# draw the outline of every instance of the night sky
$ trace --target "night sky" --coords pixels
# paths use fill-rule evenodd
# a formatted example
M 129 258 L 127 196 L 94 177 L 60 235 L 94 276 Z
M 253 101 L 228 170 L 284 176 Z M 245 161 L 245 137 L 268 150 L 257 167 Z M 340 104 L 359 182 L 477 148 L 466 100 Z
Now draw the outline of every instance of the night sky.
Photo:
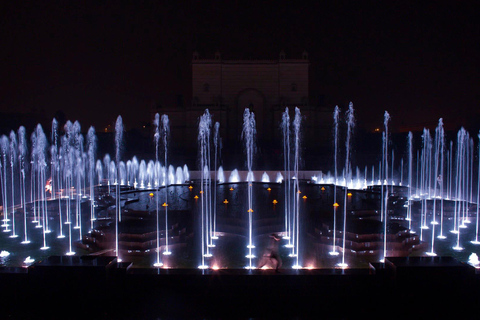
M 119 114 L 123 116 L 127 129 L 137 127 L 150 120 L 150 109 L 157 104 L 172 101 L 176 95 L 182 94 L 187 103 L 191 97 L 191 59 L 193 50 L 198 50 L 201 58 L 212 58 L 218 49 L 224 59 L 277 59 L 281 49 L 285 50 L 288 58 L 299 58 L 304 49 L 309 52 L 311 104 L 332 108 L 337 104 L 344 108 L 350 100 L 354 102 L 359 126 L 370 128 L 381 126 L 384 109 L 391 113 L 393 130 L 415 129 L 425 125 L 434 128 L 439 117 L 443 117 L 447 128 L 455 129 L 461 124 L 475 128 L 480 120 L 480 79 L 479 75 L 480 33 L 477 8 L 474 1 L 423 1 L 421 5 L 414 1 L 343 2 L 333 1 L 329 4 L 294 1 L 258 1 L 248 4 L 244 1 L 193 2 L 175 1 L 132 1 L 127 6 L 115 1 L 27 1 L 2 1 L 0 5 L 0 34 L 2 48 L 0 52 L 0 111 L 5 118 L 10 113 L 44 112 L 46 118 L 50 119 L 61 109 L 68 119 L 80 121 L 85 130 L 91 125 L 101 128 L 113 123 Z

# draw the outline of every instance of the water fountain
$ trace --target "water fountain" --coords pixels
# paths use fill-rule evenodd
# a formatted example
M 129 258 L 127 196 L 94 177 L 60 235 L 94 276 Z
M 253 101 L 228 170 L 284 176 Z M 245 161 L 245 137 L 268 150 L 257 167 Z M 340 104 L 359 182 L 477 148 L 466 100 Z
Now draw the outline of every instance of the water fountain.
M 246 157 L 246 171 L 225 171 L 221 163 L 220 125 L 212 122 L 212 115 L 207 111 L 200 117 L 198 136 L 199 170 L 191 173 L 187 168 L 168 163 L 169 118 L 155 114 L 154 125 L 155 159 L 139 159 L 135 156 L 122 162 L 123 126 L 121 116 L 117 120 L 115 135 L 115 158 L 106 155 L 97 159 L 97 139 L 94 128 L 90 127 L 83 137 L 79 123 L 68 121 L 63 128 L 54 120 L 48 135 L 40 125 L 32 132 L 29 149 L 25 127 L 0 138 L 0 183 L 3 206 L 1 248 L 13 253 L 9 259 L 18 252 L 26 252 L 18 262 L 38 260 L 53 252 L 69 255 L 90 253 L 115 254 L 118 260 L 135 259 L 140 255 L 155 267 L 175 267 L 184 256 L 188 246 L 196 246 L 201 268 L 244 267 L 246 246 L 246 268 L 252 269 L 268 234 L 277 233 L 282 235 L 286 245 L 280 249 L 288 266 L 300 269 L 314 265 L 347 268 L 363 260 L 377 261 L 391 253 L 400 254 L 390 243 L 395 236 L 394 229 L 409 238 L 424 255 L 444 255 L 446 245 L 466 260 L 465 252 L 473 252 L 472 245 L 478 244 L 478 208 L 472 209 L 479 196 L 474 167 L 475 152 L 472 139 L 465 129 L 459 129 L 456 141 L 450 141 L 449 149 L 441 118 L 432 139 L 428 127 L 423 132 L 421 146 L 416 150 L 413 133 L 408 132 L 404 154 L 399 148 L 389 150 L 388 111 L 384 115 L 384 131 L 382 135 L 382 160 L 373 166 L 352 167 L 352 138 L 355 121 L 352 103 L 346 113 L 345 165 L 339 165 L 340 108 L 335 108 L 333 115 L 333 165 L 330 171 L 301 171 L 301 150 L 302 116 L 299 108 L 295 108 L 295 116 L 291 120 L 288 107 L 283 114 L 281 124 L 284 167 L 282 171 L 254 170 L 256 125 L 254 115 L 248 108 L 244 114 L 243 140 Z M 383 231 L 375 235 L 378 244 L 369 257 L 360 256 L 368 251 L 354 250 L 354 245 L 362 245 L 361 241 L 352 239 L 357 225 L 373 221 L 381 223 Z M 7 241 L 20 244 L 13 250 L 2 246 Z M 338 220 L 337 211 L 342 204 L 343 220 Z M 365 199 L 375 203 L 375 207 L 365 205 Z M 142 220 L 141 234 L 134 232 Z M 443 231 L 453 226 L 453 236 Z M 341 252 L 343 256 L 339 264 L 335 256 Z M 475 227 L 469 227 L 469 221 L 476 219 Z M 187 221 L 198 221 L 198 231 L 196 224 L 189 225 Z M 337 220 L 344 222 L 338 231 Z M 420 231 L 420 237 L 414 236 L 414 230 Z M 370 219 L 358 219 L 364 214 Z M 405 229 L 395 229 L 395 223 Z M 343 197 L 336 194 L 344 189 Z M 310 221 L 313 211 L 316 220 Z M 237 248 L 230 253 L 229 246 Z

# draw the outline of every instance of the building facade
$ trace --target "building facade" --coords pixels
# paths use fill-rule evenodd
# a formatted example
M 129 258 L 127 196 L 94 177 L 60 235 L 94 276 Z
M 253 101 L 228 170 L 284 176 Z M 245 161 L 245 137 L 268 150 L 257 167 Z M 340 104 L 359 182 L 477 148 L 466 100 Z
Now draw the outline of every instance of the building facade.
M 331 110 L 309 104 L 309 64 L 308 53 L 304 52 L 296 59 L 287 59 L 283 51 L 279 55 L 277 60 L 224 60 L 218 52 L 210 59 L 201 58 L 195 51 L 192 58 L 192 91 L 191 102 L 182 107 L 164 107 L 156 112 L 169 114 L 172 133 L 172 145 L 181 145 L 186 153 L 197 147 L 195 138 L 198 132 L 198 120 L 207 108 L 213 116 L 213 122 L 220 122 L 220 135 L 223 141 L 224 154 L 234 158 L 239 157 L 242 148 L 238 147 L 241 137 L 244 109 L 248 108 L 255 113 L 257 127 L 257 142 L 258 165 L 276 165 L 271 162 L 282 153 L 282 135 L 280 127 L 283 112 L 289 107 L 291 120 L 293 119 L 295 107 L 299 107 L 303 116 L 302 129 L 305 145 L 310 146 L 319 152 L 318 145 L 328 145 L 332 120 Z M 242 162 L 233 165 L 242 166 Z
M 200 59 L 197 53 L 194 53 L 192 61 L 192 107 L 202 109 L 209 108 L 211 112 L 220 123 L 224 137 L 230 141 L 241 135 L 244 109 L 248 107 L 255 113 L 257 124 L 257 137 L 260 145 L 264 143 L 270 143 L 275 136 L 282 113 L 286 106 L 308 106 L 309 88 L 308 89 L 309 66 L 308 55 L 305 51 L 300 59 L 286 59 L 285 54 L 281 52 L 278 60 L 223 60 L 218 52 L 213 59 Z

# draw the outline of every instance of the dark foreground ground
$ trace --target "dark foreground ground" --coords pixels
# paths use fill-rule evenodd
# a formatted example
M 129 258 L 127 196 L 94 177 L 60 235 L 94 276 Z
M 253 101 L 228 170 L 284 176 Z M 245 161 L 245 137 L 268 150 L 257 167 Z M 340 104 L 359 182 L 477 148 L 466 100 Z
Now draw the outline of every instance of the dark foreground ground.
M 270 270 L 233 270 L 203 271 L 199 270 L 129 269 L 129 263 L 117 263 L 113 257 L 52 257 L 28 268 L 4 269 L 0 270 L 0 319 L 230 319 L 294 319 L 349 318 L 428 319 L 440 316 L 444 319 L 478 318 L 478 307 L 480 300 L 480 278 L 472 267 L 448 257 L 389 258 L 385 264 L 373 264 L 370 269 L 354 269 L 282 270 L 280 274 Z

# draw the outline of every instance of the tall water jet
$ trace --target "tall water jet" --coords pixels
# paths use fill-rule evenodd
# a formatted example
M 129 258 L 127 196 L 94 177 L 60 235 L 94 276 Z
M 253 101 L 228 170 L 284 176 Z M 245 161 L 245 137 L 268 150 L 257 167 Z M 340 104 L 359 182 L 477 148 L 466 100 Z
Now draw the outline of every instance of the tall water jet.
M 65 237 L 63 233 L 63 223 L 62 214 L 61 197 L 62 199 L 60 184 L 60 161 L 59 154 L 58 131 L 58 123 L 55 117 L 52 121 L 52 127 L 51 138 L 52 144 L 50 148 L 51 160 L 51 197 L 53 201 L 56 197 L 56 192 L 55 188 L 60 191 L 60 195 L 58 199 L 59 217 L 59 235 L 56 237 L 61 239 Z
M 252 171 L 253 159 L 253 155 L 255 151 L 256 125 L 254 113 L 250 112 L 249 108 L 246 108 L 243 115 L 243 126 L 242 137 L 244 141 L 245 145 L 245 150 L 247 158 L 247 162 L 248 176 L 253 176 Z M 248 185 L 247 201 L 248 205 L 248 253 L 247 257 L 249 261 L 249 265 L 245 268 L 249 269 L 253 269 L 252 260 L 255 256 L 251 250 L 255 247 L 253 243 L 253 208 L 252 181 L 247 181 Z
M 74 162 L 73 166 L 75 174 L 75 195 L 76 199 L 75 203 L 76 207 L 75 216 L 75 224 L 74 229 L 77 229 L 79 232 L 79 240 L 83 239 L 82 238 L 82 218 L 81 201 L 82 177 L 84 174 L 84 170 L 82 158 L 84 145 L 84 140 L 83 136 L 81 132 L 81 127 L 79 122 L 75 121 L 73 124 L 74 152 Z
M 435 180 L 434 184 L 433 203 L 432 220 L 431 222 L 432 226 L 431 251 L 426 253 L 431 256 L 437 256 L 434 250 L 435 240 L 435 227 L 438 223 L 436 220 L 436 216 L 437 188 L 437 184 L 440 184 L 441 206 L 441 215 L 440 220 L 441 227 L 440 236 L 443 235 L 443 158 L 444 138 L 443 119 L 440 117 L 438 125 L 436 129 L 435 138 L 434 168 L 434 176 Z
M 38 189 L 40 196 L 40 200 L 42 217 L 43 241 L 43 246 L 39 249 L 44 250 L 50 249 L 48 245 L 47 247 L 46 234 L 50 232 L 48 228 L 48 214 L 46 202 L 46 197 L 45 190 L 46 180 L 45 173 L 47 165 L 46 158 L 47 139 L 40 124 L 38 124 L 36 128 L 36 133 L 37 139 L 36 148 L 35 152 L 36 152 L 38 176 Z
M 336 250 L 336 227 L 337 213 L 338 205 L 336 197 L 337 193 L 337 182 L 338 184 L 337 174 L 338 170 L 337 169 L 338 144 L 338 139 L 339 119 L 340 109 L 337 104 L 334 110 L 333 116 L 334 124 L 334 178 L 333 189 L 334 187 L 333 193 L 334 197 L 333 204 L 333 235 L 332 250 L 328 253 L 335 256 L 339 254 Z
M 283 238 L 288 240 L 288 244 L 286 246 L 289 248 L 293 248 L 292 239 L 291 232 L 292 234 L 291 225 L 291 187 L 290 180 L 291 182 L 290 165 L 290 123 L 289 110 L 287 106 L 282 115 L 282 124 L 281 124 L 283 136 L 284 170 L 284 198 L 285 203 L 284 207 L 285 215 L 285 235 Z
M 156 182 L 155 186 L 156 190 L 155 202 L 156 200 L 156 261 L 154 264 L 155 267 L 159 267 L 164 266 L 160 258 L 160 232 L 159 209 L 159 188 L 160 184 Z M 159 145 L 160 135 L 160 115 L 156 112 L 155 117 L 153 122 L 155 131 L 154 132 L 155 152 L 156 158 L 156 162 L 158 162 Z M 143 185 L 143 179 L 142 182 Z
M 294 205 L 293 228 L 293 239 L 294 249 L 293 254 L 296 258 L 296 262 L 293 266 L 294 269 L 298 269 L 301 268 L 299 261 L 299 250 L 300 244 L 299 240 L 300 236 L 300 229 L 299 206 L 300 193 L 299 184 L 299 173 L 300 151 L 300 140 L 301 116 L 300 109 L 296 107 L 295 110 L 295 115 L 293 123 L 294 143 L 294 174 L 295 178 L 294 183 Z
M 420 227 L 420 241 L 423 241 L 423 230 L 429 229 L 427 222 L 427 213 L 428 205 L 427 201 L 430 197 L 430 185 L 431 161 L 430 163 L 431 156 L 432 144 L 432 140 L 429 129 L 424 128 L 422 137 L 423 143 L 421 157 L 421 163 L 420 174 L 421 178 L 420 185 L 421 206 Z
M 220 154 L 222 146 L 221 144 L 220 131 L 219 133 L 220 124 L 219 122 L 215 122 L 214 129 L 214 135 L 213 139 L 214 145 L 214 174 L 215 174 L 213 186 L 213 226 L 212 235 L 211 239 L 218 239 L 218 237 L 216 233 L 216 225 L 217 221 L 216 212 L 216 201 L 217 179 L 218 181 L 217 174 L 217 163 L 219 163 Z
M 168 162 L 167 156 L 168 152 L 168 142 L 170 133 L 169 120 L 168 115 L 162 114 L 160 121 L 161 128 L 160 126 L 160 133 L 162 141 L 164 154 L 164 164 L 166 170 Z M 168 189 L 169 179 L 165 178 L 165 201 L 163 206 L 165 209 L 165 249 L 163 253 L 165 255 L 169 255 L 172 253 L 169 251 L 168 242 Z
M 73 126 L 71 122 L 67 121 L 64 127 L 65 135 L 62 139 L 62 146 L 64 157 L 64 170 L 66 206 L 66 222 L 65 222 L 68 226 L 68 234 L 69 250 L 65 255 L 74 255 L 75 253 L 72 249 L 72 227 L 71 208 L 70 204 L 71 200 L 71 191 L 73 176 L 74 148 L 74 137 Z
M 210 214 L 209 212 L 208 197 L 206 193 L 210 184 L 209 162 L 210 154 L 210 140 L 211 120 L 211 116 L 207 108 L 204 113 L 199 119 L 198 136 L 199 160 L 201 175 L 201 188 L 200 192 L 201 200 L 201 207 L 200 211 L 201 215 L 201 263 L 197 268 L 204 269 L 209 267 L 205 263 L 205 257 L 211 257 L 209 246 L 210 242 L 209 221 Z
M 444 222 L 444 196 L 445 198 L 444 191 L 444 170 L 445 148 L 445 137 L 443 125 L 443 119 L 441 125 L 441 128 L 439 132 L 440 136 L 440 175 L 438 181 L 439 179 L 440 187 L 440 194 L 441 200 L 440 207 L 441 205 L 440 212 L 440 234 L 436 237 L 440 239 L 444 239 L 447 237 L 443 234 Z M 440 120 L 439 122 L 439 127 L 440 125 Z
M 25 164 L 27 153 L 27 145 L 26 132 L 25 127 L 21 126 L 18 130 L 18 153 L 20 181 L 20 185 L 21 207 L 23 208 L 24 232 L 24 240 L 20 243 L 25 244 L 31 243 L 28 237 L 27 219 L 26 200 L 25 180 L 26 162 Z
M 121 211 L 120 190 L 120 186 L 117 182 L 116 187 L 116 201 L 115 232 L 115 253 L 118 261 L 122 261 L 119 252 L 119 241 L 118 237 L 119 233 L 119 226 L 118 224 L 121 219 Z M 122 147 L 123 139 L 123 130 L 124 130 L 122 118 L 121 116 L 118 116 L 116 121 L 115 130 L 115 137 L 116 155 L 115 159 L 117 164 L 120 163 Z
M 456 160 L 457 158 L 456 173 L 456 194 L 455 201 L 454 224 L 454 229 L 452 232 L 457 234 L 457 240 L 456 245 L 452 248 L 458 252 L 464 249 L 460 245 L 460 229 L 461 211 L 461 207 L 465 205 L 465 201 L 463 201 L 464 195 L 464 184 L 465 178 L 464 174 L 465 168 L 465 142 L 467 138 L 467 134 L 463 126 L 459 131 L 457 135 L 457 153 Z
M 12 210 L 11 214 L 12 218 L 12 233 L 9 238 L 14 238 L 18 237 L 17 232 L 16 234 L 15 219 L 15 188 L 14 183 L 15 179 L 14 174 L 16 162 L 17 148 L 17 141 L 15 131 L 12 130 L 10 133 L 10 147 L 9 154 L 10 158 L 11 180 L 11 186 L 12 206 Z
M 57 187 L 57 181 L 58 177 L 57 173 L 58 163 L 58 123 L 57 121 L 54 117 L 52 121 L 51 142 L 50 152 L 51 156 L 51 197 L 53 201 L 56 198 L 55 187 Z
M 413 179 L 412 181 L 413 175 L 413 133 L 410 131 L 408 134 L 407 142 L 408 154 L 408 186 L 407 215 L 406 219 L 408 220 L 409 230 L 411 230 L 412 224 L 412 197 Z
M 91 126 L 88 131 L 87 135 L 88 155 L 88 174 L 89 184 L 90 208 L 90 212 L 91 230 L 93 230 L 94 224 L 95 219 L 96 221 L 95 212 L 95 208 L 94 185 L 94 175 L 95 165 L 96 143 L 96 137 L 95 130 L 93 126 Z
M 472 240 L 471 243 L 476 245 L 480 244 L 480 242 L 478 238 L 479 230 L 479 220 L 480 200 L 480 158 L 479 156 L 478 165 L 478 171 L 477 190 L 477 200 L 476 198 L 477 203 L 476 208 L 476 223 L 475 236 L 475 240 Z M 478 134 L 479 142 L 479 154 L 480 152 L 480 133 Z
M 355 124 L 354 110 L 352 101 L 351 103 L 350 101 L 349 108 L 346 113 L 347 130 L 346 143 L 345 171 L 347 180 L 350 180 L 352 175 L 351 168 L 350 158 L 351 138 L 353 133 L 353 129 Z M 345 262 L 346 227 L 347 209 L 347 193 L 348 189 L 345 186 L 344 193 L 344 204 L 343 227 L 343 241 L 342 258 L 342 262 L 338 264 L 340 267 L 344 268 L 349 265 Z
M 9 223 L 10 219 L 8 217 L 8 204 L 7 181 L 7 172 L 8 160 L 7 160 L 9 148 L 9 143 L 8 139 L 5 135 L 2 135 L 0 138 L 1 163 L 0 164 L 3 169 L 1 173 L 2 191 L 2 195 L 3 213 L 4 217 L 2 227 L 5 227 L 4 232 L 10 232 L 8 221 Z
M 390 121 L 390 117 L 389 113 L 385 110 L 384 117 L 384 122 L 383 145 L 383 159 L 384 173 L 385 177 L 382 180 L 381 197 L 383 213 L 384 231 L 383 233 L 384 239 L 383 257 L 380 261 L 384 262 L 386 257 L 387 251 L 387 224 L 388 216 L 387 218 L 388 190 L 388 185 L 383 186 L 384 181 L 388 181 L 388 142 L 389 138 L 388 133 L 388 122 Z

